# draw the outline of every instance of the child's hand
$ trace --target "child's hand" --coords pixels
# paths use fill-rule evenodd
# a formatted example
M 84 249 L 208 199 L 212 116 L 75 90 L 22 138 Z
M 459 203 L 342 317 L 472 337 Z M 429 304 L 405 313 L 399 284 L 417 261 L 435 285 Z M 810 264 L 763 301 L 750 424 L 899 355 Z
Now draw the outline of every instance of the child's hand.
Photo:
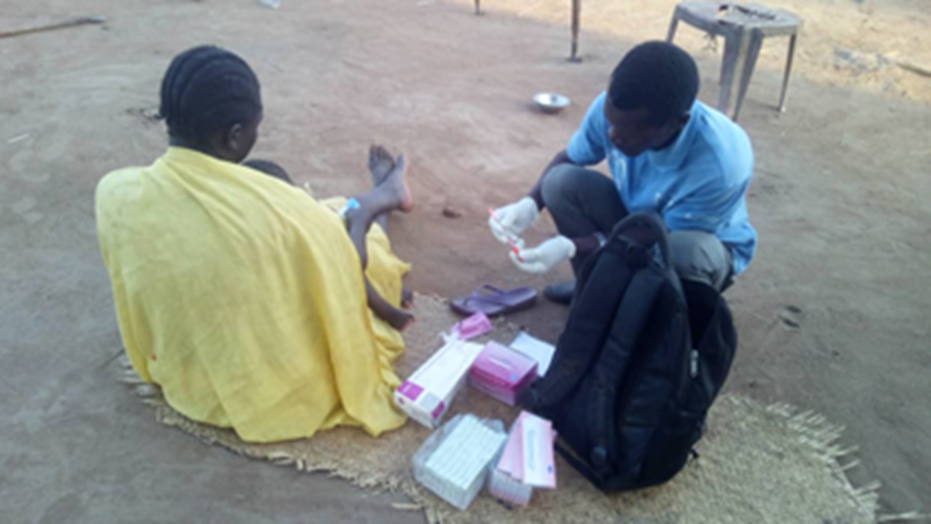
M 405 287 L 402 290 L 401 301 L 401 305 L 402 309 L 408 310 L 413 307 L 414 299 L 414 293 Z
M 395 330 L 402 332 L 408 327 L 416 321 L 416 317 L 411 313 L 398 309 L 394 309 L 385 319 Z

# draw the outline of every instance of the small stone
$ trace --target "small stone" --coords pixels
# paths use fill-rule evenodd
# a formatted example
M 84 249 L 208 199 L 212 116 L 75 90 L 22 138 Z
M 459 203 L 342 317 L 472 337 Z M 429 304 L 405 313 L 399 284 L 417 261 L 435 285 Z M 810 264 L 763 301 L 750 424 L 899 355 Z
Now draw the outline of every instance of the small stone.
M 456 219 L 462 217 L 462 213 L 458 210 L 452 207 L 447 206 L 442 209 L 442 215 L 447 218 Z

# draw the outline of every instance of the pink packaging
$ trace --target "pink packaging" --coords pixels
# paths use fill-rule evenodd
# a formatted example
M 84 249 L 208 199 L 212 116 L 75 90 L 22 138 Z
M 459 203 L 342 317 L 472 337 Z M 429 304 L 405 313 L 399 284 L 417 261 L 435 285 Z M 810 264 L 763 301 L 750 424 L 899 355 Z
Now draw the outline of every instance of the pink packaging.
M 532 495 L 533 487 L 522 483 L 523 470 L 518 470 L 518 461 L 522 461 L 522 437 L 521 422 L 527 413 L 522 412 L 513 425 L 504 450 L 489 480 L 489 491 L 492 496 L 500 500 L 523 506 L 528 504 Z
M 525 507 L 530 501 L 534 488 L 556 489 L 556 475 L 553 448 L 555 433 L 550 422 L 527 412 L 521 412 L 512 427 L 505 447 L 489 480 L 489 492 L 495 498 Z
M 487 316 L 483 312 L 478 312 L 471 316 L 454 325 L 451 330 L 452 334 L 456 335 L 460 340 L 468 340 L 488 333 L 492 331 L 493 327 Z
M 506 347 L 491 341 L 484 348 L 474 362 L 469 372 L 468 381 L 475 388 L 510 406 L 516 405 L 526 392 L 537 376 L 536 370 L 537 366 L 536 361 Z
M 394 393 L 394 401 L 398 407 L 416 421 L 429 428 L 436 428 L 456 395 L 464 386 L 469 369 L 479 354 L 484 349 L 482 345 L 458 340 L 449 340 L 410 376 Z
M 556 489 L 556 475 L 553 449 L 554 432 L 550 421 L 525 412 L 521 416 L 519 428 L 521 432 L 520 443 L 522 453 L 514 461 L 513 467 L 522 471 L 520 479 L 524 484 L 536 487 L 552 489 Z

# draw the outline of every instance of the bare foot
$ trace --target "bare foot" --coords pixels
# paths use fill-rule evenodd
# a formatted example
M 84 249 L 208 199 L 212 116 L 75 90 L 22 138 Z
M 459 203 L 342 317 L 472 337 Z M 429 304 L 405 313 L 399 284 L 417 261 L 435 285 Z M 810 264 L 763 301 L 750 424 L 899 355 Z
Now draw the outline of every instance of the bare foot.
M 411 192 L 406 179 L 408 165 L 402 152 L 396 160 L 392 159 L 390 153 L 381 146 L 374 145 L 370 148 L 369 167 L 376 188 L 383 188 L 389 191 L 396 197 L 398 202 L 397 207 L 400 211 L 407 213 L 413 209 L 414 204 Z
M 370 147 L 368 165 L 373 182 L 373 187 L 379 187 L 395 167 L 395 161 L 391 154 L 381 145 L 374 144 Z

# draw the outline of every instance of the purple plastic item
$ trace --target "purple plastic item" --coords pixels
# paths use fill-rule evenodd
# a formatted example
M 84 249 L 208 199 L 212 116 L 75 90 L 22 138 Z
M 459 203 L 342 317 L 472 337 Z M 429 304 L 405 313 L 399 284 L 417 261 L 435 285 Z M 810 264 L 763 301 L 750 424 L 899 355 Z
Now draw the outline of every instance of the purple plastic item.
M 471 316 L 454 325 L 451 330 L 452 334 L 457 336 L 460 340 L 468 340 L 488 333 L 492 331 L 493 327 L 488 317 L 483 312 L 478 312 Z
M 537 294 L 534 289 L 527 287 L 522 287 L 506 290 L 485 284 L 468 296 L 450 299 L 449 304 L 452 310 L 463 316 L 468 316 L 481 312 L 490 317 L 511 313 L 532 307 L 536 303 Z

